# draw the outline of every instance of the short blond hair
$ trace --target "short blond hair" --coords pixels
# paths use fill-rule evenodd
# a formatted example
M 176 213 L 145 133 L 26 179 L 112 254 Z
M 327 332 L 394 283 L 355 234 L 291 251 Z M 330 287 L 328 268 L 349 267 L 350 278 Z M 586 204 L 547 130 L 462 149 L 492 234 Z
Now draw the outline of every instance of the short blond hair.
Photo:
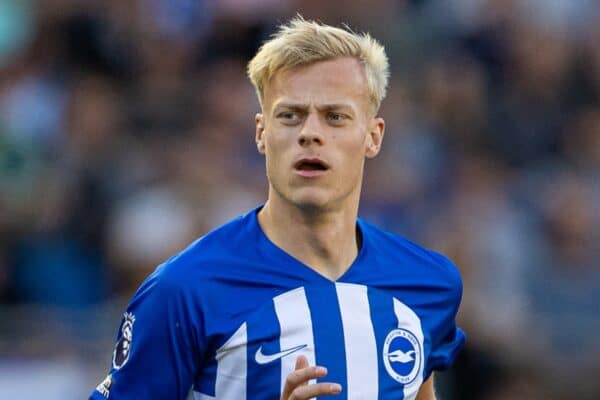
M 298 66 L 309 65 L 320 61 L 324 61 L 347 56 L 356 58 L 364 65 L 369 96 L 376 113 L 385 95 L 389 76 L 389 66 L 384 47 L 367 33 L 356 34 L 346 26 L 339 28 L 313 21 L 309 21 L 298 15 L 286 24 L 281 25 L 276 33 L 272 35 L 271 39 L 264 43 L 249 63 L 247 69 L 248 75 L 256 91 L 261 107 L 263 106 L 265 84 L 278 72 Z

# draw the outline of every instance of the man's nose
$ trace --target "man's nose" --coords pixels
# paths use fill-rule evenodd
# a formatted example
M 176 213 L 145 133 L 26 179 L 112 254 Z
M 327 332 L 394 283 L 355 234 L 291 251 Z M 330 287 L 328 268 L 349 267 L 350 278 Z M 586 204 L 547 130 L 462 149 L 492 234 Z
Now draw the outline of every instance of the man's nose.
M 324 143 L 324 138 L 322 132 L 322 128 L 318 116 L 319 115 L 309 114 L 305 121 L 301 131 L 298 138 L 298 143 L 302 146 L 308 146 L 312 144 L 316 144 L 321 145 Z

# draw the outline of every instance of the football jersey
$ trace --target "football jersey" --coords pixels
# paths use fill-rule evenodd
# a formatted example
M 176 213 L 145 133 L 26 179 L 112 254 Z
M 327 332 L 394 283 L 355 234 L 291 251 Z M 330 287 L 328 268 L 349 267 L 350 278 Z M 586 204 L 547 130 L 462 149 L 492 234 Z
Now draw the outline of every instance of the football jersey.
M 291 256 L 269 240 L 258 224 L 258 208 L 201 237 L 186 249 L 161 265 L 147 278 L 130 301 L 120 327 L 109 375 L 91 395 L 90 399 L 185 399 L 191 392 L 195 400 L 279 400 L 287 376 L 294 368 L 296 358 L 302 354 L 314 365 L 326 366 L 328 375 L 318 380 L 342 384 L 342 393 L 332 398 L 355 400 L 415 399 L 420 386 L 433 371 L 448 368 L 465 341 L 465 334 L 454 324 L 462 293 L 461 278 L 455 266 L 446 258 L 398 236 L 383 231 L 359 219 L 356 225 L 363 240 L 357 258 L 339 279 L 332 281 Z

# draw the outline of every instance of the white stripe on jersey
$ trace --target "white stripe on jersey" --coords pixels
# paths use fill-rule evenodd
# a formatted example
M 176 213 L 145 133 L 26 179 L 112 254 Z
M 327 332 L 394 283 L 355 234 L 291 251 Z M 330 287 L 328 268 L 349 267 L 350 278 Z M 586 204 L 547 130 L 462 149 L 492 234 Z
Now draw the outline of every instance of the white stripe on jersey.
M 273 298 L 276 313 L 280 326 L 280 350 L 288 349 L 303 345 L 307 346 L 290 356 L 281 358 L 281 392 L 282 394 L 287 376 L 295 369 L 295 361 L 300 354 L 304 355 L 308 360 L 309 365 L 315 365 L 315 352 L 312 323 L 311 315 L 304 288 L 301 287 Z M 315 383 L 315 380 L 310 380 L 309 384 Z
M 343 327 L 345 345 L 347 384 L 347 400 L 378 399 L 378 354 L 374 330 L 370 316 L 370 309 L 366 286 L 362 285 L 345 283 L 336 283 L 336 287 Z
M 216 360 L 218 361 L 216 378 L 215 397 L 220 400 L 246 400 L 247 360 L 247 328 L 246 323 L 243 323 L 234 334 L 216 353 Z
M 193 392 L 193 399 L 196 400 L 216 400 L 216 397 L 210 396 L 200 392 L 194 391 Z
M 406 329 L 414 334 L 422 347 L 424 343 L 424 339 L 420 319 L 410 308 L 395 298 L 393 299 L 394 307 L 394 311 L 398 320 L 398 328 Z M 418 393 L 418 389 L 421 385 L 423 381 L 424 349 L 421 347 L 420 355 L 419 370 L 417 374 L 417 378 L 411 383 L 404 387 L 404 399 L 409 400 L 414 400 Z

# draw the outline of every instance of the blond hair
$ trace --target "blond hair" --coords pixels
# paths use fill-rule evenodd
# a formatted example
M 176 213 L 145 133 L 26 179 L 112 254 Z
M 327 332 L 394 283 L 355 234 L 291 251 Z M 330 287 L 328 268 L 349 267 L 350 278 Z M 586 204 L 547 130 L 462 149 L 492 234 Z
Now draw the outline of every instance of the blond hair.
M 298 15 L 287 24 L 281 25 L 276 33 L 272 35 L 271 39 L 264 43 L 248 65 L 247 72 L 250 79 L 255 88 L 261 107 L 263 106 L 265 84 L 278 72 L 298 66 L 302 66 L 346 56 L 354 57 L 364 65 L 369 96 L 376 113 L 385 95 L 389 74 L 389 64 L 383 46 L 374 39 L 367 33 L 356 34 L 345 25 L 343 29 L 312 21 L 308 21 Z

